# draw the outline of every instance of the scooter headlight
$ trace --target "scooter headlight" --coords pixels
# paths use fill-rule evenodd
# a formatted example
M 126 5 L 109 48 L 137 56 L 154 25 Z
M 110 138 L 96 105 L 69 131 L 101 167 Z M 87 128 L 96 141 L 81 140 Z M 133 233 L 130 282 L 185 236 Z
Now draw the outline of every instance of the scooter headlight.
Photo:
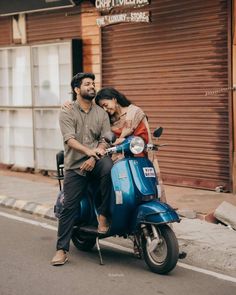
M 144 140 L 140 137 L 133 137 L 130 143 L 130 151 L 134 154 L 139 154 L 143 152 L 145 145 Z

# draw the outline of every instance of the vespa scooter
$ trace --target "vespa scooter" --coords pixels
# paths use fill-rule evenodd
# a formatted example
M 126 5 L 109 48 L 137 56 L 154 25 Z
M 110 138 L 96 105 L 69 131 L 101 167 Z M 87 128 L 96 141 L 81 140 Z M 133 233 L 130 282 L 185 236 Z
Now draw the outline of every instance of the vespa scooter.
M 145 150 L 158 150 L 161 145 L 153 144 L 145 144 L 142 137 L 130 136 L 122 143 L 107 149 L 106 153 L 110 155 L 114 153 L 123 153 L 124 157 L 113 165 L 111 175 L 113 187 L 111 192 L 110 205 L 111 218 L 109 231 L 105 234 L 99 234 L 97 231 L 97 190 L 91 186 L 81 201 L 76 222 L 72 234 L 72 240 L 77 249 L 84 251 L 90 251 L 96 244 L 100 258 L 100 263 L 103 264 L 102 257 L 100 249 L 99 240 L 107 237 L 116 236 L 127 238 L 131 237 L 136 244 L 138 249 L 151 271 L 160 274 L 167 274 L 175 267 L 179 257 L 179 246 L 175 235 L 170 224 L 174 222 L 180 222 L 180 218 L 173 208 L 167 204 L 161 202 L 158 193 L 158 179 L 152 162 L 146 157 L 136 157 L 136 155 L 141 153 Z M 63 160 L 62 155 L 57 155 L 57 161 L 61 161 L 58 166 L 59 182 L 63 179 Z M 63 192 L 62 189 L 54 209 L 58 215 L 63 204 Z M 159 128 L 153 132 L 153 137 L 160 137 L 163 128 Z M 113 135 L 110 134 L 104 139 L 111 144 L 114 140 Z

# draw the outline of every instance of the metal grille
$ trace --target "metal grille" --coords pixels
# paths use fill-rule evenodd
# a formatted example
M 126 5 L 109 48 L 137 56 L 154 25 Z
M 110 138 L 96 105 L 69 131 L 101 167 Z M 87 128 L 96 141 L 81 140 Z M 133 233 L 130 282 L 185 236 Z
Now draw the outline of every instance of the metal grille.
M 187 1 L 161 0 L 151 2 L 150 8 L 152 15 L 152 22 L 147 24 L 122 24 L 105 27 L 102 31 L 102 58 L 103 64 L 102 81 L 103 87 L 112 86 L 125 93 L 130 100 L 142 108 L 146 112 L 152 130 L 160 125 L 164 127 L 164 133 L 160 141 L 169 144 L 159 152 L 160 166 L 165 183 L 194 187 L 212 189 L 219 185 L 230 188 L 230 165 L 231 161 L 230 148 L 231 137 L 229 123 L 230 118 L 229 101 L 231 95 L 228 72 L 230 61 L 228 46 L 228 26 L 229 18 L 227 5 L 231 1 L 221 0 Z

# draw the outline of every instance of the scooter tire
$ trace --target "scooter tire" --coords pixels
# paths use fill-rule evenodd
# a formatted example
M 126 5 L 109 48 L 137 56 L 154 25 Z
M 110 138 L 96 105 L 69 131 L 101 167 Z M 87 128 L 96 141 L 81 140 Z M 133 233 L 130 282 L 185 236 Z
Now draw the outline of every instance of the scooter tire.
M 179 254 L 179 248 L 177 239 L 172 229 L 167 225 L 161 225 L 159 226 L 155 225 L 156 228 L 159 234 L 159 238 L 161 239 L 161 243 L 157 246 L 155 250 L 151 252 L 149 251 L 147 242 L 146 238 L 142 235 L 142 243 L 143 257 L 146 263 L 152 272 L 160 274 L 166 274 L 170 272 L 170 271 L 174 269 L 177 263 Z M 153 238 L 152 236 L 151 227 L 149 229 L 151 239 Z
M 85 237 L 81 235 L 81 233 L 78 228 L 74 229 L 73 228 L 72 236 L 71 238 L 73 243 L 78 250 L 86 252 L 91 251 L 96 243 L 96 238 L 92 237 Z

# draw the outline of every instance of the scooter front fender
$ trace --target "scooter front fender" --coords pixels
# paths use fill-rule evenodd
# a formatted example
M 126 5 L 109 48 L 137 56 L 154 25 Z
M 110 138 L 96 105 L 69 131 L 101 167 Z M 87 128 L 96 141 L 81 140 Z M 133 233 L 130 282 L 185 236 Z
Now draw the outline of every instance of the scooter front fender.
M 136 225 L 138 225 L 141 223 L 161 224 L 168 223 L 176 222 L 180 222 L 180 219 L 178 215 L 174 209 L 169 205 L 165 203 L 159 202 L 158 200 L 154 200 L 149 202 L 141 204 L 138 209 L 136 221 Z

